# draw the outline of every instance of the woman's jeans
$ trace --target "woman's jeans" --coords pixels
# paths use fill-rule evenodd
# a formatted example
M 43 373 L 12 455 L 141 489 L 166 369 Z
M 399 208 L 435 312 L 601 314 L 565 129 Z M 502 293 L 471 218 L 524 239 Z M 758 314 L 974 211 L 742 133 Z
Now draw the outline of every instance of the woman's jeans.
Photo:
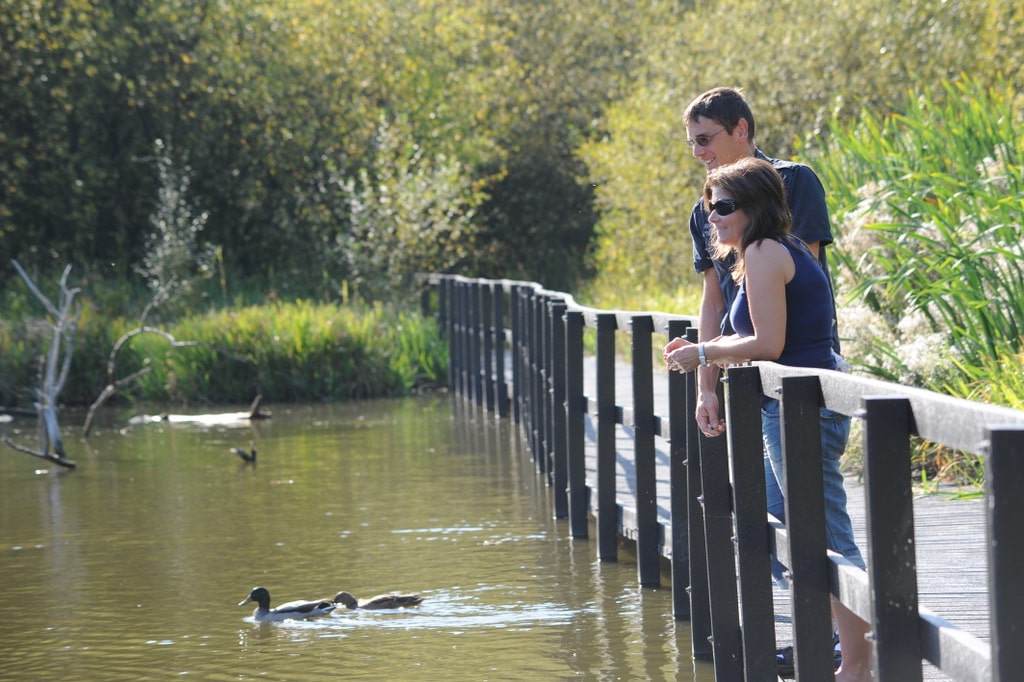
M 840 461 L 848 440 L 850 429 L 850 418 L 827 409 L 821 409 L 821 424 L 826 532 L 826 543 L 828 548 L 840 554 L 852 563 L 863 568 L 865 563 L 855 541 L 851 522 L 847 509 L 847 501 Z M 765 475 L 768 512 L 784 522 L 784 477 L 781 441 L 781 426 L 779 414 L 779 400 L 762 397 L 762 425 L 765 456 Z M 773 575 L 777 576 L 777 567 L 773 567 Z

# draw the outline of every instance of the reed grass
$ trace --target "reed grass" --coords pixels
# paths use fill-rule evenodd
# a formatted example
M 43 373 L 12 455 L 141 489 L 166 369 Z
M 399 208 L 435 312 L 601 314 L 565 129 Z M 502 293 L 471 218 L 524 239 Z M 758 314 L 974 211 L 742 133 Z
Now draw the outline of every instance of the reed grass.
M 1024 263 L 1021 243 L 1024 212 L 1024 175 L 1020 121 L 1014 110 L 1014 94 L 1007 88 L 987 88 L 968 78 L 908 93 L 905 113 L 881 118 L 865 111 L 854 126 L 836 126 L 825 153 L 813 161 L 827 188 L 838 239 L 836 254 L 837 289 L 846 306 L 867 306 L 885 328 L 897 330 L 888 340 L 871 333 L 872 352 L 863 354 L 877 361 L 860 364 L 867 372 L 940 390 L 951 388 L 950 368 L 981 367 L 1005 353 L 1019 353 L 1024 342 Z M 922 352 L 910 339 L 933 334 L 946 341 L 945 347 L 933 344 L 929 358 L 907 358 L 908 352 Z M 914 364 L 937 367 L 933 374 L 907 371 Z M 847 328 L 843 331 L 855 340 L 864 330 Z
M 829 144 L 811 161 L 825 184 L 838 241 L 835 253 L 840 326 L 848 358 L 858 371 L 968 399 L 1020 408 L 1024 401 L 1024 254 L 1021 246 L 1024 215 L 1024 139 L 1014 91 L 1009 86 L 987 87 L 965 76 L 958 80 L 907 92 L 904 112 L 881 117 L 866 110 L 852 126 L 833 122 Z M 918 442 L 913 459 L 923 483 L 944 479 L 978 487 L 984 476 L 980 459 Z

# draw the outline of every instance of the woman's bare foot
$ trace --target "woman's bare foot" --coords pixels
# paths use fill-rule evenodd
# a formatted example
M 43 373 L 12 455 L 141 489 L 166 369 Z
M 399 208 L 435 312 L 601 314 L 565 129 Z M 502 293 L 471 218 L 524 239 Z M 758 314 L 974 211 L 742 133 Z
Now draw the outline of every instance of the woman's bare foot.
M 836 682 L 871 682 L 873 679 L 870 669 L 862 671 L 860 674 L 856 674 L 841 667 L 835 674 L 835 678 Z
M 833 599 L 832 604 L 834 617 L 838 628 L 840 643 L 842 651 L 842 664 L 835 674 L 835 682 L 870 682 L 873 678 L 871 671 L 871 647 L 866 637 L 869 630 L 868 624 L 860 619 L 856 615 L 837 600 Z

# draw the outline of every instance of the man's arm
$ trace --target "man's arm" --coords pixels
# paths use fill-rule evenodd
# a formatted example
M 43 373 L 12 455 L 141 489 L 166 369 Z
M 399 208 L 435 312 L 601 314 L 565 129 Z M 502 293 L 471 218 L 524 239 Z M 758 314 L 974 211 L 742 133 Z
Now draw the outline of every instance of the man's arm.
M 708 437 L 718 435 L 724 431 L 724 422 L 719 419 L 720 407 L 716 389 L 720 371 L 718 367 L 713 366 L 701 367 L 697 369 L 698 391 L 696 417 L 699 429 Z M 698 336 L 699 342 L 709 341 L 721 336 L 721 322 L 725 315 L 725 301 L 715 268 L 710 268 L 704 271 L 703 289 L 698 322 Z

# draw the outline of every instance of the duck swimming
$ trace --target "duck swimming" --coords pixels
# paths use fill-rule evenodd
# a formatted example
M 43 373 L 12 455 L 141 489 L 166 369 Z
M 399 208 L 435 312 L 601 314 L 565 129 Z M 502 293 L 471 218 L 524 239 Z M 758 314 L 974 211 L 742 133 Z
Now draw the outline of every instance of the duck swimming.
M 250 441 L 250 447 L 248 451 L 238 447 L 232 447 L 230 451 L 239 456 L 244 461 L 250 463 L 255 463 L 257 453 L 253 441 Z
M 369 610 L 394 609 L 416 606 L 423 602 L 423 597 L 418 594 L 381 594 L 365 600 L 357 600 L 350 592 L 342 591 L 337 593 L 333 599 L 333 603 L 337 605 L 343 605 L 350 609 L 364 609 Z
M 331 600 L 307 601 L 294 601 L 283 604 L 273 609 L 270 608 L 270 593 L 265 587 L 253 587 L 247 598 L 237 605 L 242 606 L 250 602 L 254 602 L 258 605 L 253 614 L 255 621 L 278 621 L 290 619 L 302 619 L 327 615 L 337 607 Z

